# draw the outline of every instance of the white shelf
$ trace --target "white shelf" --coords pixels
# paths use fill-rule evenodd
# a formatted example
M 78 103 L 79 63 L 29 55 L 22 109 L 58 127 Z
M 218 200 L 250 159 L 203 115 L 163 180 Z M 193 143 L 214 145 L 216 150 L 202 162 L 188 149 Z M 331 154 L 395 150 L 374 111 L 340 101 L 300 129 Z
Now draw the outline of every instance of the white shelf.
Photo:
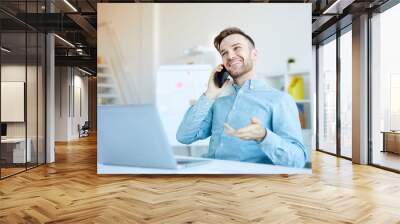
M 312 102 L 308 99 L 305 99 L 301 100 L 295 100 L 296 103 L 310 103 Z
M 194 71 L 202 71 L 206 70 L 207 71 L 212 69 L 213 68 L 209 65 L 205 65 L 199 64 L 201 65 L 193 64 L 183 64 L 179 65 L 164 65 L 160 66 L 159 70 L 170 71 L 189 71 L 193 72 Z
M 110 78 L 111 77 L 110 74 L 106 73 L 98 73 L 97 76 L 103 78 Z
M 295 71 L 291 72 L 288 72 L 287 75 L 290 76 L 298 76 L 296 75 L 306 76 L 310 75 L 310 73 L 306 71 Z
M 286 76 L 283 74 L 277 74 L 273 75 L 269 75 L 263 76 L 268 79 L 268 78 L 271 79 L 271 78 L 274 79 L 279 78 L 283 78 Z
M 295 103 L 296 103 L 298 108 L 302 113 L 300 118 L 304 128 L 302 130 L 305 145 L 308 147 L 313 147 L 312 145 L 315 137 L 313 133 L 314 133 L 314 123 L 313 119 L 314 113 L 314 88 L 314 81 L 310 71 L 298 70 L 296 71 L 288 71 L 282 74 L 271 74 L 262 76 L 266 81 L 268 85 L 278 90 L 288 93 L 288 87 L 292 79 L 296 76 L 302 77 L 304 84 L 304 98 L 298 100 L 294 99 Z
M 119 97 L 115 94 L 105 93 L 99 93 L 98 96 L 98 98 L 117 98 Z
M 112 88 L 113 88 L 114 85 L 106 83 L 99 83 L 98 82 L 97 87 Z

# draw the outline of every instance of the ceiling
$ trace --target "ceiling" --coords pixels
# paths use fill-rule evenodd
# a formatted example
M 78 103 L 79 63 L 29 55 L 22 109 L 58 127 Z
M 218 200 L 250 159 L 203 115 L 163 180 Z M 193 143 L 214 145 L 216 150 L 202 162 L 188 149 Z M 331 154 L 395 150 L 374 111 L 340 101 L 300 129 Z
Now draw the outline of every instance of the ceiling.
M 3 47 L 7 41 L 15 49 L 25 50 L 19 46 L 25 46 L 25 39 L 22 38 L 26 28 L 30 31 L 49 32 L 54 32 L 62 38 L 76 46 L 74 47 L 66 43 L 59 38 L 55 38 L 56 50 L 56 65 L 85 66 L 94 71 L 96 70 L 96 47 L 97 38 L 96 34 L 97 18 L 97 3 L 142 3 L 201 2 L 221 3 L 228 2 L 281 3 L 312 3 L 312 29 L 313 43 L 315 44 L 336 32 L 337 27 L 343 27 L 350 24 L 353 16 L 356 16 L 361 13 L 376 8 L 388 0 L 341 0 L 337 3 L 333 0 L 254 0 L 247 1 L 241 0 L 191 0 L 121 0 L 68 0 L 69 5 L 63 0 L 47 0 L 47 11 L 45 0 L 20 1 L 16 0 L 0 0 L 0 19 L 1 29 L 3 33 L 8 33 L 4 35 Z M 30 47 L 35 47 L 34 43 L 28 45 L 28 51 L 31 51 Z M 51 8 L 54 13 L 47 13 Z

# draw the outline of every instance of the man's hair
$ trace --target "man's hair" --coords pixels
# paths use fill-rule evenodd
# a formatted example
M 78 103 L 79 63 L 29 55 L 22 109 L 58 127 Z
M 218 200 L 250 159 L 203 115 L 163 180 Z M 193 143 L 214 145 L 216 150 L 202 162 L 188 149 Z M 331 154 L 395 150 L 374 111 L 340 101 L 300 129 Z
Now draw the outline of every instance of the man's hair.
M 255 46 L 255 44 L 253 40 L 250 36 L 245 33 L 240 29 L 236 27 L 229 27 L 220 32 L 215 38 L 214 40 L 214 44 L 215 48 L 219 51 L 220 49 L 220 45 L 223 39 L 230 35 L 235 34 L 239 34 L 246 38 L 251 44 L 254 48 Z

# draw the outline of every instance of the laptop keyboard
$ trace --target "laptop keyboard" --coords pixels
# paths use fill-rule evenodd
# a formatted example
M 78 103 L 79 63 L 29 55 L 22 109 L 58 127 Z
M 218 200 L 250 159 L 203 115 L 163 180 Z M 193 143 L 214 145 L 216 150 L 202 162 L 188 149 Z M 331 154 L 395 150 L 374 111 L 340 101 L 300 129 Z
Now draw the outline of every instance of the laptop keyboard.
M 177 163 L 181 165 L 197 162 L 201 161 L 199 160 L 184 160 L 178 159 L 177 162 Z
M 209 160 L 195 159 L 177 159 L 177 164 L 180 165 L 190 164 L 197 163 L 207 162 Z

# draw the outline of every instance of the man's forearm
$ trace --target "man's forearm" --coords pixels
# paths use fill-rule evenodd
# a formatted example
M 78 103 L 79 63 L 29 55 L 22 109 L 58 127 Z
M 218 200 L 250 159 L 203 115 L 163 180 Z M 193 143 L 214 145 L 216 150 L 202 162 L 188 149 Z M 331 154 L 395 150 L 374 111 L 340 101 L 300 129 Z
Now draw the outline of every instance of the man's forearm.
M 179 127 L 177 132 L 176 137 L 178 141 L 184 144 L 190 144 L 197 140 L 206 138 L 210 136 L 211 132 L 211 122 L 212 116 L 211 109 L 214 101 L 209 99 L 203 94 L 194 105 L 188 109 Z
M 296 139 L 286 138 L 281 137 L 269 130 L 267 130 L 267 134 L 263 141 L 260 143 L 263 150 L 266 154 L 272 161 L 276 165 L 281 165 L 286 166 L 297 167 L 301 168 L 305 165 L 307 158 L 306 150 L 303 144 Z

